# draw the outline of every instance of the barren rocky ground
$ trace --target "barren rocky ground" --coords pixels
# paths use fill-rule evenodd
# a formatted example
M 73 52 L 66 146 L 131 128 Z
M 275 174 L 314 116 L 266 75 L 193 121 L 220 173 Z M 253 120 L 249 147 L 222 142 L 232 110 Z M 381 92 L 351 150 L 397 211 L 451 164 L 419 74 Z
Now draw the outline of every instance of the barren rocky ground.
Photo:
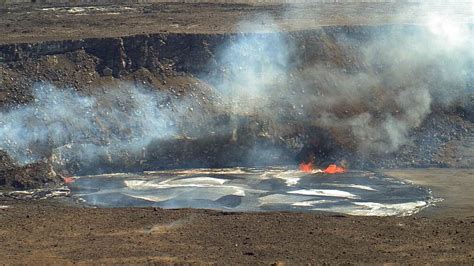
M 250 5 L 228 4 L 157 4 L 67 7 L 63 6 L 40 6 L 42 5 L 0 7 L 0 43 L 29 42 L 51 40 L 75 39 L 95 37 L 101 38 L 108 37 L 120 37 L 128 35 L 162 33 L 226 33 L 238 31 L 236 25 L 242 21 L 250 21 L 261 16 L 268 16 L 273 18 L 273 23 L 283 30 L 295 30 L 319 28 L 323 26 L 396 24 L 403 23 L 418 23 L 426 18 L 428 10 L 434 13 L 453 16 L 460 21 L 469 21 L 471 16 L 472 8 L 468 2 L 459 3 L 406 3 L 402 4 L 392 3 L 321 3 L 298 5 Z
M 61 203 L 47 201 L 33 202 L 16 202 L 2 200 L 0 204 L 9 206 L 0 208 L 0 238 L 2 242 L 0 253 L 3 263 L 47 264 L 51 263 L 80 264 L 98 263 L 113 264 L 184 264 L 188 263 L 207 264 L 264 264 L 377 263 L 439 263 L 470 264 L 474 261 L 473 240 L 474 217 L 459 218 L 421 217 L 390 218 L 376 217 L 354 217 L 338 215 L 299 213 L 225 213 L 195 210 L 167 210 L 147 208 L 94 209 L 90 208 L 70 207 Z

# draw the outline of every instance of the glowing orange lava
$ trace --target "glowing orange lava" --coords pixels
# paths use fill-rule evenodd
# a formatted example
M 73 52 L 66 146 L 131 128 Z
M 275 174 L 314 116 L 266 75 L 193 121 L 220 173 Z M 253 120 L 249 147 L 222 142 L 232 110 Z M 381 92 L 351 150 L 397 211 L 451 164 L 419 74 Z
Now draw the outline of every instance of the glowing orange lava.
M 310 162 L 306 163 L 302 162 L 303 163 L 299 164 L 299 170 L 305 172 L 309 172 L 309 173 L 313 171 L 314 168 L 312 163 Z
M 326 174 L 336 174 L 345 173 L 346 171 L 346 169 L 342 167 L 338 166 L 335 164 L 330 164 L 323 172 Z
M 76 180 L 72 177 L 67 177 L 63 178 L 64 183 L 66 184 L 70 184 L 74 182 Z

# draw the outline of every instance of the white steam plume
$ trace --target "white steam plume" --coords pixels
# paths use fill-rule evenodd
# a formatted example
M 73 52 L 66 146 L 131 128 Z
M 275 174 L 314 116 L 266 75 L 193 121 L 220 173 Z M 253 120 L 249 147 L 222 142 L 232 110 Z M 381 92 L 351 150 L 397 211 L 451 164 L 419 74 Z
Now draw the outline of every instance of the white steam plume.
M 112 151 L 119 154 L 121 150 L 138 150 L 154 139 L 161 139 L 176 135 L 177 131 L 173 119 L 176 115 L 167 103 L 164 93 L 146 91 L 146 90 L 129 86 L 124 90 L 115 89 L 113 94 L 104 94 L 96 96 L 83 96 L 72 90 L 60 90 L 48 84 L 36 84 L 33 89 L 35 100 L 34 102 L 3 113 L 0 122 L 0 149 L 4 150 L 17 161 L 22 164 L 30 163 L 47 156 L 51 149 L 67 145 L 79 145 L 80 149 L 75 149 L 76 155 L 87 161 L 93 161 L 98 156 L 108 154 Z
M 251 117 L 257 122 L 250 127 L 262 127 L 262 130 L 254 130 L 261 138 L 283 136 L 285 129 L 300 124 L 330 129 L 339 134 L 348 134 L 359 151 L 371 153 L 393 152 L 409 142 L 410 131 L 419 126 L 430 112 L 432 106 L 446 106 L 473 92 L 472 80 L 474 36 L 470 25 L 458 23 L 449 17 L 432 15 L 422 26 L 391 26 L 367 35 L 368 39 L 361 40 L 343 32 L 333 33 L 330 28 L 317 31 L 318 35 L 303 41 L 310 33 L 283 33 L 269 17 L 239 25 L 239 32 L 260 31 L 259 33 L 246 33 L 233 36 L 216 57 L 222 75 L 207 77 L 216 88 L 225 105 L 216 107 L 222 113 L 231 115 L 230 126 L 238 130 L 240 117 Z M 174 138 L 188 132 L 198 137 L 209 137 L 208 118 L 202 109 L 195 105 L 194 99 L 170 99 L 170 94 L 137 88 L 126 85 L 107 93 L 90 96 L 83 96 L 71 90 L 59 90 L 47 84 L 37 84 L 33 89 L 35 101 L 0 114 L 0 149 L 7 151 L 18 162 L 27 163 L 52 155 L 65 159 L 75 157 L 79 160 L 92 163 L 97 159 L 115 154 L 125 160 L 131 154 L 139 154 L 153 140 Z M 278 148 L 257 146 L 248 152 L 252 158 L 282 153 Z M 230 132 L 226 123 L 217 134 Z
M 242 35 L 225 46 L 220 57 L 224 72 L 221 78 L 212 80 L 232 109 L 234 113 L 257 116 L 266 121 L 290 122 L 295 121 L 343 132 L 349 132 L 359 151 L 373 153 L 395 152 L 400 146 L 410 142 L 409 132 L 419 126 L 430 112 L 432 105 L 445 106 L 462 99 L 465 95 L 473 93 L 472 74 L 474 55 L 474 36 L 469 24 L 459 23 L 447 16 L 429 15 L 424 25 L 412 26 L 405 25 L 384 27 L 380 32 L 371 33 L 368 40 L 360 41 L 349 34 L 339 33 L 320 33 L 317 37 L 324 46 L 317 48 L 336 57 L 332 60 L 308 60 L 305 56 L 306 52 L 320 52 L 316 51 L 305 51 L 305 45 L 287 36 L 298 33 L 282 33 L 267 15 L 253 22 L 239 25 L 238 31 L 247 32 L 250 27 L 266 33 Z

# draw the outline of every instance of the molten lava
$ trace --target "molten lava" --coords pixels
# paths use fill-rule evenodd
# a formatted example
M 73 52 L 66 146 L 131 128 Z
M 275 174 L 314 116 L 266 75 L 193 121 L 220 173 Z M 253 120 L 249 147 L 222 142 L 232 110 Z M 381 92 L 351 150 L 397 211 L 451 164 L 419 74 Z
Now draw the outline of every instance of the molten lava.
M 314 167 L 312 163 L 313 162 L 304 163 L 303 161 L 300 165 L 299 163 L 299 170 L 303 172 L 306 172 L 311 173 L 313 171 Z
M 338 174 L 345 173 L 346 171 L 346 169 L 340 166 L 338 166 L 335 164 L 330 164 L 323 172 L 326 174 Z
M 73 177 L 64 177 L 63 180 L 65 184 L 70 184 L 76 181 L 75 180 Z
M 346 169 L 344 167 L 336 165 L 337 164 L 330 164 L 327 168 L 323 170 L 324 171 L 319 170 L 316 172 L 321 172 L 327 174 L 338 174 L 345 173 L 346 171 Z M 312 162 L 307 162 L 309 163 L 301 162 L 303 163 L 299 164 L 299 170 L 303 172 L 312 173 L 314 172 L 314 166 Z

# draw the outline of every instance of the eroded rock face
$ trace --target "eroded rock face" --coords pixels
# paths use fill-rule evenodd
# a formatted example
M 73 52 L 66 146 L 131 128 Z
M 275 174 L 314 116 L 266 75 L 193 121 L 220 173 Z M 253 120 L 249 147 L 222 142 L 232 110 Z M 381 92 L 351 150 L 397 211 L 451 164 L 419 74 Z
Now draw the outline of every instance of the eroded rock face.
M 222 51 L 223 45 L 235 42 L 242 36 L 264 38 L 276 33 L 252 34 L 193 34 L 171 33 L 149 34 L 112 38 L 92 38 L 75 40 L 49 41 L 33 43 L 26 43 L 4 44 L 0 45 L 0 63 L 7 63 L 30 59 L 36 59 L 42 56 L 64 54 L 79 50 L 83 50 L 101 60 L 99 68 L 111 68 L 116 76 L 123 72 L 132 72 L 143 67 L 155 71 L 163 71 L 163 64 L 171 62 L 176 70 L 197 74 L 214 70 L 219 66 L 216 58 Z M 342 53 L 342 49 L 337 48 L 338 37 L 342 35 L 352 38 L 351 42 L 360 45 L 372 34 L 385 30 L 386 26 L 373 27 L 345 26 L 336 26 L 313 30 L 297 31 L 279 34 L 303 49 L 298 49 L 298 56 L 306 62 L 312 62 L 316 61 L 337 64 L 346 68 L 352 68 L 357 67 L 353 59 Z
M 97 119 L 98 128 L 103 131 L 104 138 L 92 138 L 90 133 L 85 139 L 55 143 L 44 142 L 45 150 L 40 157 L 52 158 L 54 169 L 72 174 L 82 174 L 118 171 L 137 171 L 161 168 L 216 167 L 257 164 L 254 158 L 263 159 L 259 163 L 297 163 L 314 154 L 320 164 L 348 159 L 353 167 L 388 167 L 441 166 L 444 159 L 434 158 L 443 143 L 454 138 L 460 139 L 469 134 L 465 119 L 472 122 L 472 101 L 463 109 L 465 120 L 456 120 L 444 114 L 445 110 L 437 110 L 437 115 L 430 115 L 436 123 L 426 119 L 409 136 L 413 141 L 399 147 L 398 151 L 384 154 L 358 154 L 352 122 L 354 117 L 359 117 L 359 135 L 367 131 L 367 127 L 387 118 L 411 120 L 412 116 L 404 114 L 394 100 L 397 93 L 391 93 L 407 85 L 389 80 L 365 82 L 387 69 L 385 65 L 372 65 L 364 61 L 362 53 L 364 46 L 371 37 L 384 36 L 385 27 L 327 27 L 317 30 L 283 33 L 282 44 L 292 43 L 296 48 L 282 68 L 287 80 L 270 86 L 269 94 L 286 93 L 259 118 L 248 110 L 223 108 L 215 96 L 219 86 L 229 75 L 238 80 L 243 75 L 239 68 L 226 67 L 227 61 L 219 58 L 223 46 L 238 44 L 241 37 L 260 40 L 269 37 L 264 34 L 166 34 L 140 35 L 117 38 L 103 38 L 23 44 L 0 45 L 0 109 L 36 101 L 31 90 L 32 85 L 39 81 L 53 85 L 60 90 L 73 89 L 85 97 L 101 94 L 114 97 L 121 86 L 144 87 L 155 93 L 166 94 L 156 104 L 172 111 L 172 126 L 178 130 L 171 138 L 151 140 L 137 149 L 116 153 L 104 148 L 111 134 L 126 139 L 132 135 L 123 118 L 117 119 L 119 131 L 114 130 L 107 119 Z M 40 162 L 19 168 L 10 160 L 5 160 L 3 185 L 25 188 L 57 179 L 48 162 Z M 120 101 L 120 105 L 110 105 L 97 99 L 104 111 L 116 110 L 132 110 L 127 101 Z M 339 95 L 334 88 L 342 88 L 341 93 L 356 87 L 366 88 L 366 96 L 360 97 L 354 93 Z M 85 158 L 91 146 L 100 148 L 99 156 L 89 159 Z M 253 154 L 253 150 L 268 150 L 268 158 Z M 265 64 L 247 72 L 265 73 Z M 230 62 L 248 49 L 243 49 L 227 58 Z M 184 105 L 174 104 L 186 97 L 193 104 Z M 262 53 L 266 50 L 256 44 L 255 49 Z M 281 151 L 281 156 L 272 161 L 272 156 L 279 155 L 275 150 Z M 399 101 L 414 98 L 408 94 Z M 123 115 L 130 115 L 130 111 L 123 111 Z M 333 116 L 322 116 L 328 112 Z M 277 80 L 281 75 L 274 75 Z M 254 80 L 259 83 L 259 76 Z M 445 129 L 454 128 L 452 132 Z M 408 32 L 414 29 L 407 27 Z
M 53 169 L 51 164 L 46 161 L 41 161 L 23 166 L 16 165 L 12 159 L 4 152 L 0 150 L 0 188 L 9 189 L 31 189 L 54 186 L 62 183 L 62 178 Z
M 14 162 L 6 152 L 0 150 L 0 170 L 5 171 L 3 170 L 8 170 L 16 167 Z M 1 174 L 0 177 L 1 178 L 2 178 Z

